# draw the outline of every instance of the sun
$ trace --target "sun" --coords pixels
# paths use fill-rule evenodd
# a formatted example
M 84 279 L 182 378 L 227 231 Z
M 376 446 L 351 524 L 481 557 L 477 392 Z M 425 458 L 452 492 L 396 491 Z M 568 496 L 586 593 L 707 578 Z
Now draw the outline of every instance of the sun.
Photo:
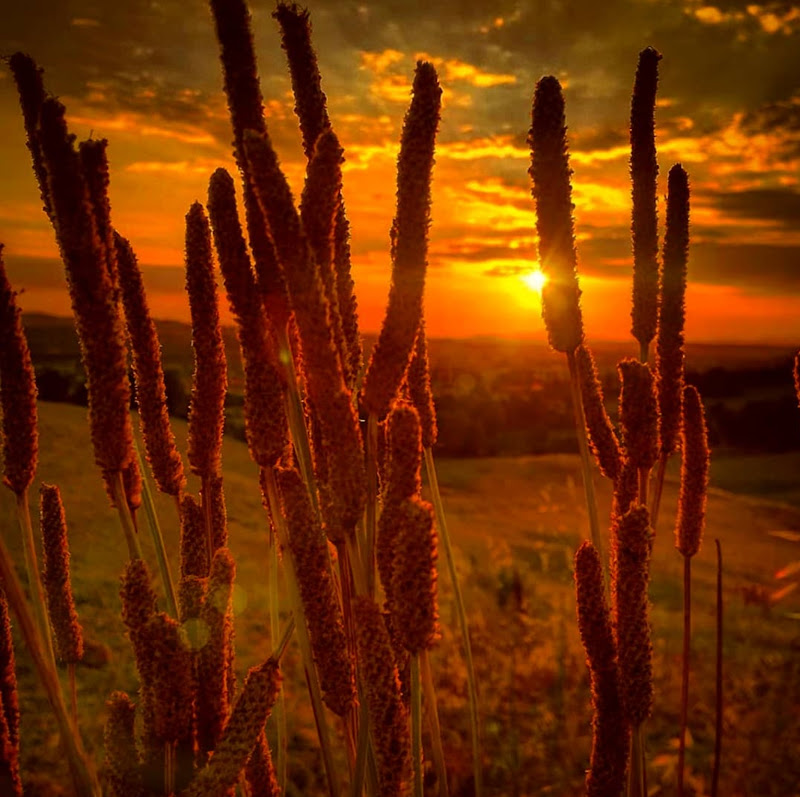
M 520 276 L 522 280 L 530 289 L 539 294 L 541 294 L 543 288 L 547 281 L 547 276 L 539 269 L 527 273 Z

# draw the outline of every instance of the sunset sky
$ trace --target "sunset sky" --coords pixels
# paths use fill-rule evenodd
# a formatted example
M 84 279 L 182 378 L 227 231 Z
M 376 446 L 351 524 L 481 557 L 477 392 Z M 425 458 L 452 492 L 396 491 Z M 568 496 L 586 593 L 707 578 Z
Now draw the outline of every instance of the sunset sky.
M 692 234 L 687 333 L 693 341 L 797 343 L 800 339 L 800 8 L 796 3 L 729 0 L 712 5 L 686 0 L 495 0 L 491 2 L 310 0 L 313 34 L 334 127 L 346 150 L 345 199 L 352 226 L 353 265 L 363 330 L 376 330 L 382 318 L 389 280 L 389 230 L 394 210 L 395 159 L 416 58 L 433 60 L 445 92 L 434 174 L 434 201 L 426 305 L 429 334 L 441 336 L 514 335 L 544 339 L 537 294 L 522 278 L 536 268 L 535 217 L 527 172 L 530 156 L 526 142 L 534 84 L 541 75 L 556 74 L 565 86 L 583 303 L 588 339 L 623 339 L 629 334 L 631 274 L 628 122 L 631 90 L 639 50 L 650 44 L 662 53 L 656 120 L 659 167 L 659 220 L 663 223 L 667 171 L 680 160 L 689 173 L 692 190 Z M 29 0 L 6 5 L 0 16 L 0 55 L 26 50 L 44 67 L 46 86 L 65 103 L 71 128 L 77 135 L 109 138 L 113 224 L 131 241 L 142 263 L 154 316 L 188 319 L 188 307 L 183 291 L 183 217 L 193 200 L 205 201 L 208 176 L 220 165 L 233 169 L 230 128 L 208 4 L 179 0 Z M 52 231 L 43 213 L 28 156 L 15 88 L 8 70 L 0 64 L 0 232 L 7 268 L 26 310 L 66 313 L 68 306 Z M 271 3 L 252 2 L 253 20 L 269 129 L 295 193 L 301 189 L 304 167 L 287 70 Z

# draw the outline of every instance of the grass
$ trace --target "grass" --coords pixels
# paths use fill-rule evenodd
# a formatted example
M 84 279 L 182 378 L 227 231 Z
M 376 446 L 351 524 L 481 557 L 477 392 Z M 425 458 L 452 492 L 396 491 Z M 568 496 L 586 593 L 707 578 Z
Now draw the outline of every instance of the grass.
M 440 480 L 471 625 L 481 701 L 487 794 L 581 794 L 590 743 L 588 680 L 576 627 L 571 562 L 585 524 L 578 457 L 558 456 L 440 461 Z M 715 489 L 710 494 L 705 544 L 694 561 L 693 661 L 687 783 L 701 793 L 708 783 L 713 735 L 713 645 L 714 537 L 721 539 L 725 564 L 725 726 L 721 794 L 789 795 L 800 777 L 800 764 L 792 753 L 800 736 L 800 722 L 793 708 L 800 699 L 800 624 L 787 614 L 800 611 L 800 596 L 794 593 L 772 608 L 744 603 L 746 587 L 775 588 L 774 572 L 798 555 L 797 544 L 768 534 L 777 528 L 800 530 L 800 510 Z M 70 405 L 40 404 L 41 452 L 40 479 L 61 486 L 70 532 L 74 593 L 86 634 L 109 658 L 102 666 L 77 668 L 81 722 L 88 751 L 101 760 L 104 700 L 115 688 L 137 693 L 137 677 L 119 613 L 118 578 L 127 557 L 126 546 L 92 463 L 84 410 Z M 223 456 L 231 548 L 237 563 L 236 612 L 237 669 L 239 676 L 270 653 L 265 575 L 268 553 L 255 469 L 244 444 L 226 438 Z M 680 557 L 674 548 L 670 520 L 674 515 L 678 483 L 668 477 L 654 552 L 652 588 L 657 710 L 649 727 L 650 784 L 670 792 L 676 755 L 681 639 Z M 457 625 L 447 579 L 440 579 L 443 639 L 431 655 L 440 702 L 443 743 L 454 794 L 467 793 L 470 769 L 465 672 L 460 658 Z M 56 730 L 21 643 L 17 648 L 22 718 L 22 768 L 32 794 L 56 794 L 64 777 Z M 290 794 L 322 794 L 324 778 L 302 683 L 299 655 L 293 643 L 285 660 L 290 752 Z M 177 560 L 177 526 L 173 501 L 159 494 L 155 495 L 170 561 Z M 1 492 L 0 525 L 16 555 L 21 553 L 11 493 Z M 608 516 L 610 498 L 605 481 L 599 481 L 600 521 Z M 185 445 L 186 424 L 174 422 L 180 447 Z M 151 540 L 142 534 L 144 555 L 154 564 Z

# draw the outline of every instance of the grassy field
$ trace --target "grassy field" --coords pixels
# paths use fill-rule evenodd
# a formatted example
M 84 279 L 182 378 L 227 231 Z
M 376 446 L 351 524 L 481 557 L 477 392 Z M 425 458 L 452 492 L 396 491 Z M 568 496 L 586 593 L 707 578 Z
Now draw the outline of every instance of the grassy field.
M 590 742 L 588 679 L 576 627 L 570 562 L 586 526 L 578 463 L 572 455 L 442 461 L 440 479 L 472 625 L 480 692 L 487 793 L 498 795 L 580 795 Z M 694 662 L 690 700 L 691 743 L 687 755 L 691 784 L 700 795 L 708 789 L 713 738 L 714 538 L 721 540 L 725 565 L 725 738 L 720 794 L 795 796 L 800 780 L 800 590 L 775 597 L 788 579 L 776 579 L 777 572 L 800 555 L 800 510 L 787 503 L 798 499 L 790 469 L 797 459 L 743 462 L 730 457 L 712 463 L 712 481 L 749 495 L 712 488 L 705 542 L 694 562 Z M 137 682 L 119 614 L 118 577 L 126 559 L 126 546 L 92 459 L 84 408 L 42 403 L 40 480 L 61 486 L 71 535 L 74 592 L 87 637 L 96 643 L 78 674 L 81 725 L 88 749 L 101 761 L 104 700 L 114 688 L 136 693 Z M 651 593 L 656 672 L 656 708 L 648 729 L 649 784 L 653 795 L 674 793 L 674 768 L 677 757 L 682 565 L 671 538 L 677 485 L 674 471 L 668 480 L 655 544 Z M 223 457 L 231 548 L 237 562 L 237 670 L 240 676 L 269 653 L 266 594 L 266 526 L 253 465 L 243 444 L 227 439 Z M 453 794 L 470 795 L 465 677 L 447 575 L 439 577 L 443 637 L 433 656 Z M 60 794 L 65 779 L 56 731 L 26 655 L 17 644 L 23 732 L 23 776 L 30 794 Z M 313 742 L 313 722 L 303 693 L 298 656 L 292 646 L 285 661 L 291 752 L 291 794 L 319 794 L 320 768 Z M 22 563 L 12 495 L 4 490 L 0 496 L 0 529 Z M 171 500 L 157 496 L 159 515 L 173 563 L 177 561 L 177 512 Z M 609 516 L 609 486 L 600 482 L 601 517 Z M 175 423 L 181 447 L 185 442 L 186 424 Z M 144 536 L 143 546 L 155 569 L 150 540 Z

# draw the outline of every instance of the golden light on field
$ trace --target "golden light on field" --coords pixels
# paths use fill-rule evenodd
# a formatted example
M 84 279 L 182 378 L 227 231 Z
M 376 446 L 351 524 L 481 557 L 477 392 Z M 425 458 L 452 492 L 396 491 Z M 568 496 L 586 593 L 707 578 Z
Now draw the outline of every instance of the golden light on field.
M 547 280 L 546 276 L 542 271 L 537 269 L 528 273 L 521 275 L 521 279 L 525 284 L 529 288 L 540 295 Z

